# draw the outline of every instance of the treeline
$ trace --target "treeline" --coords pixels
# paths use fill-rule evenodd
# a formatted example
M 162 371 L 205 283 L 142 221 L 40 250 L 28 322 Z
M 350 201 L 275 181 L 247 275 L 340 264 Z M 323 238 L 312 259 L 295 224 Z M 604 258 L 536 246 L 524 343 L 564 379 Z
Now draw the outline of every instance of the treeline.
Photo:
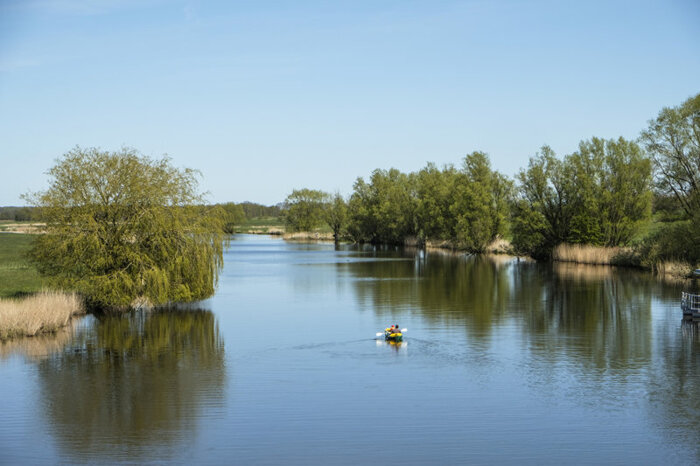
M 637 143 L 620 138 L 616 140 L 593 139 L 579 143 L 579 150 L 561 159 L 557 158 L 551 148 L 544 146 L 540 153 L 530 159 L 528 167 L 517 174 L 517 195 L 512 201 L 511 218 L 513 245 L 516 251 L 526 253 L 537 258 L 547 258 L 557 245 L 563 243 L 613 247 L 628 244 L 643 223 L 650 219 L 652 203 L 652 164 Z
M 232 233 L 235 225 L 239 225 L 250 219 L 262 217 L 279 217 L 281 214 L 281 205 L 267 206 L 251 202 L 235 203 L 231 203 L 216 204 L 215 206 L 221 208 L 220 214 L 224 217 L 225 231 Z M 21 221 L 35 221 L 39 222 L 46 221 L 40 208 L 27 206 L 6 206 L 0 208 L 0 220 Z M 211 206 L 201 206 L 208 211 Z
M 696 263 L 700 260 L 700 98 L 699 94 L 676 107 L 663 109 L 636 140 L 592 138 L 581 142 L 574 153 L 559 158 L 548 145 L 531 157 L 527 166 L 512 179 L 492 169 L 487 153 L 474 152 L 466 156 L 458 167 L 450 165 L 440 168 L 431 163 L 418 172 L 404 173 L 395 169 L 376 169 L 368 179 L 358 178 L 348 199 L 311 189 L 294 190 L 284 201 L 282 212 L 288 231 L 311 230 L 327 224 L 337 238 L 360 242 L 401 244 L 412 238 L 417 242 L 446 241 L 455 247 L 472 252 L 482 252 L 497 238 L 509 238 L 515 253 L 548 259 L 556 246 L 563 243 L 602 246 L 635 246 L 644 261 L 679 259 Z M 662 223 L 647 233 L 653 213 Z
M 228 203 L 218 204 L 214 207 L 219 207 L 224 220 L 224 232 L 231 234 L 235 232 L 235 226 L 243 223 L 250 219 L 264 217 L 279 217 L 281 214 L 281 208 L 279 205 L 273 206 L 267 206 L 260 204 L 250 202 L 236 203 L 230 202 Z
M 0 207 L 0 220 L 23 221 L 29 221 L 40 220 L 40 216 L 38 210 L 34 207 L 25 207 L 8 206 L 4 207 Z

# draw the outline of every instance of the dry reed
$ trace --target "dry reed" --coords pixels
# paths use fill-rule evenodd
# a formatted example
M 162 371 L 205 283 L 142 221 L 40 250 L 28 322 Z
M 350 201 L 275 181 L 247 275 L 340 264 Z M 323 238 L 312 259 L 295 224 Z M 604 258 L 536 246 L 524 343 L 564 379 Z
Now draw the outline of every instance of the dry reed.
M 636 265 L 634 254 L 630 248 L 612 247 L 601 247 L 588 245 L 570 244 L 560 244 L 553 250 L 553 260 L 561 262 L 571 262 L 580 264 L 603 265 Z
M 27 298 L 21 299 L 6 299 L 0 300 L 0 340 L 18 336 L 33 336 L 47 332 L 54 332 L 68 324 L 72 316 L 84 312 L 81 299 L 75 294 L 45 291 Z
M 294 232 L 292 233 L 284 233 L 282 236 L 284 240 L 293 240 L 302 241 L 306 240 L 325 241 L 333 241 L 333 234 L 329 232 Z
M 690 263 L 682 261 L 675 261 L 668 260 L 657 262 L 654 267 L 658 275 L 669 277 L 682 278 L 687 278 L 692 276 L 692 272 L 694 268 Z
M 505 254 L 509 255 L 512 254 L 512 247 L 511 243 L 507 240 L 500 238 L 496 238 L 487 246 L 486 251 L 493 254 Z

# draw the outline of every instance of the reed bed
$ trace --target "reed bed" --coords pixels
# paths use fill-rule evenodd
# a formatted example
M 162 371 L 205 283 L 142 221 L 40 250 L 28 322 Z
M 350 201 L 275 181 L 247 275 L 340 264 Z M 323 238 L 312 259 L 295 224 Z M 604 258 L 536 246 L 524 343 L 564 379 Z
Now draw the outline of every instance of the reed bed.
M 328 232 L 294 232 L 292 233 L 284 233 L 282 236 L 284 240 L 296 240 L 300 241 L 307 240 L 332 241 L 334 240 L 332 233 Z
M 679 261 L 666 260 L 657 262 L 654 266 L 654 268 L 658 275 L 662 275 L 668 277 L 685 278 L 691 277 L 694 269 L 694 266 L 687 262 Z
M 571 244 L 560 244 L 554 249 L 552 257 L 554 261 L 565 262 L 571 262 L 580 264 L 601 265 L 639 266 L 638 262 L 631 248 L 613 247 L 603 247 L 587 245 Z
M 19 336 L 33 336 L 48 332 L 55 332 L 69 323 L 73 315 L 84 313 L 84 308 L 81 300 L 76 294 L 45 291 L 24 299 L 6 299 L 0 300 L 0 339 L 6 339 Z
M 493 254 L 501 254 L 512 255 L 512 246 L 509 241 L 502 238 L 496 238 L 486 247 L 486 252 Z

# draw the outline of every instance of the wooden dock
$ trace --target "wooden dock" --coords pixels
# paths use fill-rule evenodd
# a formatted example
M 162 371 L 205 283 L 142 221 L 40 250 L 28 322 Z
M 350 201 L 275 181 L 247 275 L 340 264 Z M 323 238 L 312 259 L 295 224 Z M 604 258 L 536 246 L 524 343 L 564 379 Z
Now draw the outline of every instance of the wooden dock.
M 692 318 L 694 320 L 700 320 L 700 295 L 684 292 L 682 292 L 681 306 L 683 313 L 684 317 Z

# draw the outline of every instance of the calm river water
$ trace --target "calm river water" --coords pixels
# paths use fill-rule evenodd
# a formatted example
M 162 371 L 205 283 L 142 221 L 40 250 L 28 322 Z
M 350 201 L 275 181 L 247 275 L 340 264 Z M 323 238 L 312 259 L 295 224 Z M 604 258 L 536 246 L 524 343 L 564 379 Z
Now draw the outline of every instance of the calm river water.
M 218 292 L 213 298 L 189 307 L 118 317 L 83 317 L 71 330 L 51 337 L 15 341 L 0 346 L 0 464 L 186 463 L 191 464 L 609 464 L 698 464 L 700 460 L 700 335 L 697 325 L 682 321 L 679 303 L 683 285 L 662 284 L 646 273 L 608 268 L 537 264 L 501 257 L 491 258 L 319 244 L 300 244 L 259 236 L 237 236 L 227 251 Z M 398 346 L 375 340 L 375 333 L 394 322 L 408 328 L 405 342 Z

